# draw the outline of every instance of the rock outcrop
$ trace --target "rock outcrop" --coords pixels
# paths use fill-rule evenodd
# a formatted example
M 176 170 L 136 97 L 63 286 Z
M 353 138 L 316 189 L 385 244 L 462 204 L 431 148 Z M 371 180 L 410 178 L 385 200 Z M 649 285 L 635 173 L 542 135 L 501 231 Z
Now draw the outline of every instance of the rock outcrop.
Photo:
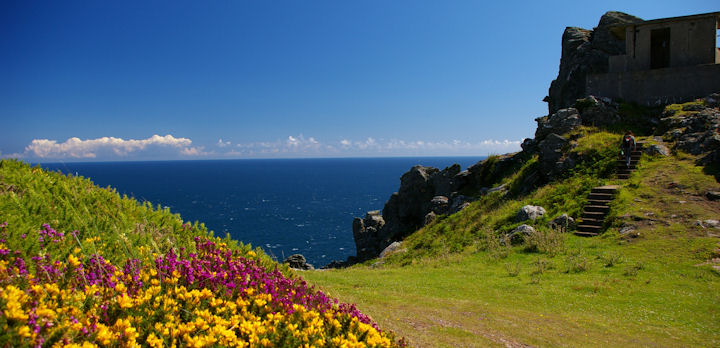
M 353 233 L 355 240 L 357 253 L 356 260 L 361 262 L 376 257 L 392 243 L 400 240 L 409 234 L 432 222 L 436 216 L 458 211 L 464 208 L 472 199 L 457 192 L 461 187 L 473 182 L 473 175 L 472 171 L 461 173 L 459 165 L 455 164 L 442 170 L 433 167 L 415 166 L 402 175 L 400 188 L 397 192 L 392 194 L 381 211 L 368 212 L 364 218 L 356 218 L 353 222 Z
M 703 105 L 702 103 L 695 103 L 684 105 L 681 111 L 671 110 L 666 110 L 660 123 L 664 131 L 663 137 L 665 141 L 674 142 L 674 148 L 691 154 L 700 156 L 700 164 L 705 165 L 716 164 L 720 164 L 720 134 L 718 133 L 720 129 L 720 108 L 709 105 L 716 105 L 711 102 Z M 705 99 L 714 100 L 714 95 Z
M 517 153 L 493 157 L 477 163 L 463 172 L 457 163 L 442 170 L 433 167 L 415 166 L 402 175 L 399 191 L 392 194 L 381 212 L 377 211 L 368 212 L 364 218 L 355 218 L 353 222 L 353 234 L 357 250 L 356 257 L 338 265 L 343 265 L 354 262 L 361 262 L 376 257 L 391 244 L 401 240 L 407 235 L 432 222 L 439 216 L 458 212 L 466 208 L 475 198 L 461 193 L 466 191 L 484 194 L 499 192 L 504 194 L 506 190 L 505 186 L 493 186 L 499 178 L 521 166 L 527 154 Z
M 574 105 L 576 100 L 586 96 L 585 86 L 586 76 L 591 73 L 604 73 L 608 71 L 608 57 L 625 53 L 624 42 L 614 38 L 609 29 L 616 25 L 637 23 L 642 22 L 642 19 L 620 12 L 611 11 L 604 14 L 601 18 L 597 27 L 591 30 L 574 27 L 565 28 L 562 38 L 562 51 L 558 76 L 551 84 L 548 95 L 545 99 L 548 103 L 549 114 L 553 114 L 559 110 Z
M 575 220 L 567 214 L 563 213 L 552 220 L 548 222 L 548 226 L 552 228 L 560 228 L 566 230 L 564 231 L 570 230 L 575 228 Z
M 524 205 L 518 212 L 515 219 L 519 222 L 529 220 L 535 220 L 545 215 L 546 211 L 543 207 L 539 206 L 531 205 Z
M 523 195 L 530 192 L 540 185 L 560 178 L 579 163 L 588 159 L 573 151 L 581 134 L 572 132 L 582 126 L 613 128 L 619 125 L 628 125 L 648 131 L 654 130 L 677 149 L 699 155 L 703 164 L 720 164 L 720 110 L 720 92 L 704 98 L 703 104 L 689 104 L 680 112 L 666 113 L 661 120 L 655 115 L 632 115 L 620 112 L 620 105 L 613 100 L 585 95 L 585 79 L 587 74 L 608 72 L 608 56 L 624 54 L 624 43 L 613 37 L 609 29 L 616 25 L 643 22 L 640 18 L 619 12 L 607 12 L 593 30 L 569 27 L 564 32 L 562 42 L 562 54 L 558 76 L 552 83 L 547 98 L 550 115 L 536 118 L 537 128 L 533 139 L 523 139 L 521 152 L 490 157 L 462 171 L 458 164 L 442 169 L 416 165 L 402 176 L 399 190 L 391 195 L 382 211 L 369 212 L 364 218 L 355 218 L 352 228 L 358 254 L 344 262 L 337 262 L 336 266 L 343 266 L 377 257 L 390 246 L 417 230 L 437 220 L 439 216 L 455 213 L 467 207 L 478 195 L 501 194 Z M 512 187 L 500 184 L 499 180 L 509 174 L 518 171 L 527 161 L 537 155 L 537 162 L 525 168 Z M 550 225 L 574 228 L 573 217 L 561 215 L 551 221 Z M 657 146 L 651 145 L 646 149 L 664 157 L 670 153 L 669 148 L 661 143 Z M 510 234 L 515 238 L 529 233 L 531 226 L 523 225 Z M 539 213 L 526 212 L 517 220 L 534 220 L 546 212 Z
M 506 236 L 505 240 L 510 241 L 510 243 L 515 244 L 519 243 L 525 240 L 525 236 L 526 237 L 534 233 L 535 233 L 535 229 L 531 226 L 526 224 L 522 224 L 511 231 Z
M 301 270 L 312 270 L 314 269 L 313 265 L 307 263 L 305 257 L 301 254 L 294 254 L 284 259 L 283 263 L 287 264 L 291 268 Z

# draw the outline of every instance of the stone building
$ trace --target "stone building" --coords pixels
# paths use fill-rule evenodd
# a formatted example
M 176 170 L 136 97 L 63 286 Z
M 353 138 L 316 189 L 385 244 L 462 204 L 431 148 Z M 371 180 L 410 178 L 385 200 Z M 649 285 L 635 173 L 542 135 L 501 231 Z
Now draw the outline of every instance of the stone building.
M 614 26 L 609 30 L 616 39 L 625 42 L 625 54 L 610 56 L 608 60 L 608 73 L 587 74 L 586 87 L 586 94 L 626 100 L 648 105 L 680 102 L 708 95 L 720 91 L 720 50 L 717 46 L 718 29 L 720 29 L 720 12 L 652 20 Z

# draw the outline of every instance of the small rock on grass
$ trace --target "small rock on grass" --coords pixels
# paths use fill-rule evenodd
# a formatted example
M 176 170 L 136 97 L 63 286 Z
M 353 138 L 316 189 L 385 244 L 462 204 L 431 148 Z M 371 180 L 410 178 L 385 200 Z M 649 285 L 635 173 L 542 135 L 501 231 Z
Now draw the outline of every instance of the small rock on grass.
M 708 191 L 706 194 L 706 196 L 709 200 L 714 201 L 720 200 L 720 192 L 716 191 Z
M 525 205 L 518 211 L 517 216 L 517 221 L 534 220 L 543 216 L 547 212 L 544 208 L 540 206 L 530 205 Z

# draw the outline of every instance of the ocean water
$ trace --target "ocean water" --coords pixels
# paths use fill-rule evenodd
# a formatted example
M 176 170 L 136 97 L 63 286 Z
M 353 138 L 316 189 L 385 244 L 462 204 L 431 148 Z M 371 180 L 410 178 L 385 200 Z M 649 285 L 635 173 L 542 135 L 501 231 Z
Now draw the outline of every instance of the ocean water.
M 333 260 L 343 260 L 356 253 L 352 233 L 352 218 L 364 216 L 366 211 L 382 209 L 389 196 L 399 188 L 400 176 L 414 165 L 419 164 L 441 168 L 458 163 L 465 169 L 483 157 L 414 157 L 410 158 L 299 159 L 179 161 L 67 163 L 43 163 L 42 167 L 89 178 L 102 187 L 110 186 L 131 197 L 168 207 L 174 213 L 179 213 L 185 221 L 201 221 L 219 237 L 229 233 L 233 238 L 263 248 L 266 252 L 280 260 L 294 253 L 302 253 L 314 266 L 321 266 Z

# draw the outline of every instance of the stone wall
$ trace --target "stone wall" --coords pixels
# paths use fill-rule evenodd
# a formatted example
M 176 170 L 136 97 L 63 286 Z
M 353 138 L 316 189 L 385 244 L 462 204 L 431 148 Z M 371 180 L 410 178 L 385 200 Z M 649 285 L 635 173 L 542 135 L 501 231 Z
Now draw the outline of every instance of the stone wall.
M 683 102 L 702 97 L 720 91 L 720 65 L 716 64 L 703 65 L 688 67 L 668 68 L 642 71 L 622 72 L 599 74 L 591 74 L 587 75 L 586 90 L 587 94 L 635 102 L 645 105 L 657 105 Z
M 703 17 L 679 20 L 659 20 L 626 27 L 625 32 L 626 55 L 621 56 L 626 62 L 619 62 L 617 57 L 610 61 L 610 71 L 616 72 L 623 71 L 651 70 L 651 34 L 653 30 L 669 28 L 670 32 L 670 51 L 669 67 L 693 66 L 703 64 L 713 64 L 716 60 L 716 15 L 707 15 Z

